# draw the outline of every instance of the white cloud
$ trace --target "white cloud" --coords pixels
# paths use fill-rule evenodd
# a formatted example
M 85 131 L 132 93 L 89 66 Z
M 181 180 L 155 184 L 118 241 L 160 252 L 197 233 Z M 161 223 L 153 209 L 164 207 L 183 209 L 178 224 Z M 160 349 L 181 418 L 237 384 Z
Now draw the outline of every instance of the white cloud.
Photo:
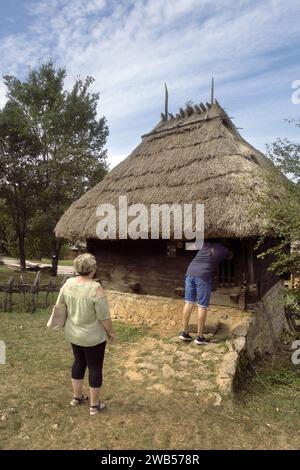
M 6 100 L 5 95 L 5 87 L 3 81 L 0 81 L 0 108 L 2 108 L 5 104 Z
M 269 91 L 272 86 L 278 95 L 284 86 L 297 77 L 297 68 L 290 61 L 286 63 L 285 49 L 291 47 L 300 36 L 298 23 L 300 4 L 292 0 L 240 1 L 228 0 L 225 8 L 223 0 L 121 0 L 117 1 L 101 0 L 43 0 L 29 4 L 28 30 L 24 33 L 6 37 L 0 46 L 2 61 L 2 71 L 12 73 L 23 73 L 27 66 L 52 57 L 61 65 L 66 65 L 69 73 L 67 86 L 79 75 L 91 75 L 95 77 L 94 89 L 101 92 L 100 113 L 107 116 L 111 130 L 109 141 L 109 151 L 114 155 L 113 162 L 138 142 L 140 134 L 156 123 L 163 106 L 163 81 L 167 80 L 170 92 L 170 106 L 174 112 L 189 99 L 200 101 L 209 97 L 209 84 L 212 74 L 216 77 L 217 97 L 222 96 L 225 102 L 236 102 L 237 110 L 242 116 L 242 107 L 247 103 L 246 109 L 252 110 L 256 100 L 265 102 L 265 112 L 270 101 Z

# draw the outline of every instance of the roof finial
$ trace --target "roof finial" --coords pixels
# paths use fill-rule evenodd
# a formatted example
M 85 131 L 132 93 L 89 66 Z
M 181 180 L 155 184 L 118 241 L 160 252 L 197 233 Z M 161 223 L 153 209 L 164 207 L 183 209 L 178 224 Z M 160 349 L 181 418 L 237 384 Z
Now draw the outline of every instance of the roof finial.
M 166 82 L 165 83 L 165 118 L 168 119 L 168 90 Z
M 211 87 L 211 105 L 213 105 L 215 101 L 214 100 L 214 79 L 212 76 Z

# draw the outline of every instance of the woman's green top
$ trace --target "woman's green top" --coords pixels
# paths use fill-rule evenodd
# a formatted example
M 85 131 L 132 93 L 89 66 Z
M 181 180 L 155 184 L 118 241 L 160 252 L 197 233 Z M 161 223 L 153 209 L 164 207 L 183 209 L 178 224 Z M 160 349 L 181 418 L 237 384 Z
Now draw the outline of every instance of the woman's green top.
M 107 336 L 106 331 L 99 320 L 105 320 L 110 318 L 109 306 L 106 297 L 96 297 L 97 288 L 101 285 L 97 282 L 92 280 L 84 283 L 77 282 L 76 278 L 70 278 L 65 282 L 60 291 L 56 304 L 58 305 L 65 304 L 67 308 L 67 318 L 64 329 L 66 340 L 74 344 L 87 347 L 94 346 L 107 340 Z

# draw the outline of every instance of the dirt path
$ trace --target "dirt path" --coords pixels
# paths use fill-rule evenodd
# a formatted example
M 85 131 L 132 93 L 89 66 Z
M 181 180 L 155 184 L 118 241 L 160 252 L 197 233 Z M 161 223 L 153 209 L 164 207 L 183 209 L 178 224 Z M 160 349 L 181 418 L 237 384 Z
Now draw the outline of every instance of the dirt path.
M 200 347 L 192 343 L 183 343 L 175 337 L 169 341 L 162 339 L 147 337 L 141 342 L 130 347 L 127 354 L 122 360 L 121 365 L 124 371 L 124 379 L 132 381 L 133 385 L 137 383 L 150 392 L 155 395 L 160 394 L 164 396 L 172 395 L 177 390 L 182 390 L 183 396 L 189 396 L 190 393 L 200 397 L 203 405 L 212 405 L 219 406 L 222 400 L 218 382 L 220 366 L 224 354 L 228 352 L 228 349 L 224 343 L 212 343 L 204 347 Z
M 6 257 L 4 257 L 0 259 L 5 265 L 17 268 L 19 268 L 19 260 L 14 258 Z M 72 275 L 74 270 L 72 266 L 66 266 L 58 265 L 58 274 L 63 275 Z M 28 260 L 26 260 L 26 266 L 29 267 L 38 265 L 42 268 L 47 267 L 51 267 L 51 265 L 49 264 L 39 263 Z

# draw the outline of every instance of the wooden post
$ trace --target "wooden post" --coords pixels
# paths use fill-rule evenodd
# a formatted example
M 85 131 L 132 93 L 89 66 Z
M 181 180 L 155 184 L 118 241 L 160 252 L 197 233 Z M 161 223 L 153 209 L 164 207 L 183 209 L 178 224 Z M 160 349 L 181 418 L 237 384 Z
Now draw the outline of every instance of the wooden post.
M 249 284 L 253 284 L 254 282 L 254 273 L 253 254 L 253 243 L 251 239 L 248 239 L 247 242 L 247 252 L 248 270 L 248 282 Z
M 215 287 L 216 289 L 220 287 L 220 271 L 219 264 L 217 264 L 217 267 L 215 275 Z
M 9 312 L 11 312 L 12 308 L 12 298 L 13 290 L 14 280 L 13 276 L 11 276 L 7 284 L 7 292 L 6 303 L 6 307 Z
M 227 273 L 228 279 L 227 277 L 228 281 L 228 286 L 233 286 L 232 280 L 231 277 L 231 260 L 227 260 L 227 271 L 228 269 Z
M 19 290 L 21 295 L 22 293 L 23 297 L 23 302 L 25 306 L 26 300 L 26 285 L 25 285 L 23 276 L 21 273 L 19 280 Z
M 215 101 L 214 100 L 214 79 L 212 76 L 211 87 L 211 105 L 213 105 Z
M 34 283 L 32 289 L 32 310 L 33 312 L 36 310 L 37 304 L 37 298 L 39 285 L 41 274 L 41 273 L 39 270 L 36 275 Z
M 2 301 L 2 310 L 5 311 L 5 286 L 4 284 L 0 282 L 0 292 L 4 293 L 3 294 Z
M 45 307 L 47 308 L 49 304 L 48 300 L 49 296 L 50 293 L 51 295 L 51 301 L 52 299 L 52 295 L 53 293 L 56 289 L 56 284 L 53 279 L 52 276 L 49 281 L 49 283 L 46 290 L 45 303 Z
M 165 85 L 165 118 L 168 119 L 168 90 L 166 82 Z

